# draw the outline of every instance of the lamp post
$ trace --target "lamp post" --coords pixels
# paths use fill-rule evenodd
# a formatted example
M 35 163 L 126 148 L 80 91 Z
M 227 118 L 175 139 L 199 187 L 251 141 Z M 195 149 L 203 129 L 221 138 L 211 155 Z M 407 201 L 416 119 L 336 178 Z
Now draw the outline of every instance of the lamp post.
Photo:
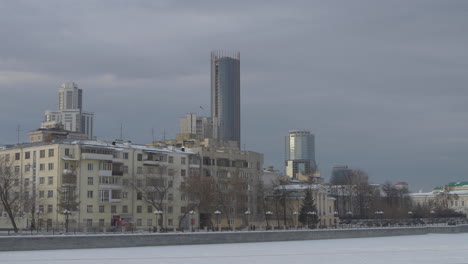
M 269 217 L 274 213 L 271 211 L 267 211 L 266 213 L 265 211 L 267 225 L 267 229 L 269 229 L 270 228 L 269 223 Z
M 216 219 L 217 227 L 218 231 L 221 231 L 219 223 L 219 215 L 222 213 L 218 210 L 217 210 L 213 213 L 216 215 Z
M 307 220 L 308 224 L 308 228 L 310 228 L 310 218 L 311 216 L 315 216 L 317 213 L 314 211 L 310 211 L 308 212 L 307 213 L 307 217 L 308 215 L 307 219 L 308 221 Z
M 36 218 L 37 223 L 36 226 L 37 233 L 38 233 L 40 228 L 41 228 L 40 223 L 41 225 L 41 221 L 39 219 L 39 215 L 43 213 L 41 210 L 37 210 L 36 213 L 37 217 Z
M 375 211 L 374 214 L 376 215 L 376 219 L 378 220 L 381 219 L 384 213 L 383 211 Z
M 156 214 L 157 222 L 157 230 L 158 234 L 160 232 L 160 228 L 161 228 L 160 222 L 162 222 L 162 219 L 160 219 L 163 213 L 163 211 L 161 210 L 157 210 L 155 211 L 154 212 L 155 216 Z
M 293 213 L 295 224 L 295 229 L 299 228 L 298 227 L 298 216 L 300 214 L 296 211 L 293 212 Z
M 194 231 L 193 226 L 195 221 L 193 217 L 193 216 L 196 212 L 193 210 L 192 209 L 189 213 L 191 216 L 190 222 L 191 224 L 191 230 L 189 231 L 193 232 Z
M 65 230 L 66 234 L 68 232 L 69 216 L 72 212 L 66 209 L 63 212 L 63 213 L 66 217 L 65 224 Z
M 246 225 L 248 229 L 249 230 L 250 230 L 249 225 L 249 217 L 251 213 L 248 209 L 245 213 L 244 211 L 244 213 L 246 217 Z

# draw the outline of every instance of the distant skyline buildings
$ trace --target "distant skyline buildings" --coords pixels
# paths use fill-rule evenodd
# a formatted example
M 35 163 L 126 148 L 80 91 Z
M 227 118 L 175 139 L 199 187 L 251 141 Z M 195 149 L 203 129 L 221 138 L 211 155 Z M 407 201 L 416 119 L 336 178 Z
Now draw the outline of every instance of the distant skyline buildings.
M 307 175 L 314 173 L 316 169 L 315 152 L 315 136 L 306 130 L 291 130 L 285 138 L 285 174 L 289 177 L 294 179 L 298 178 L 298 174 Z
M 207 117 L 199 116 L 195 113 L 186 113 L 188 114 L 180 119 L 180 134 L 192 134 L 196 135 L 196 138 L 201 139 L 208 138 L 212 138 L 212 134 L 213 130 L 212 121 L 211 117 Z
M 240 111 L 240 52 L 218 51 L 211 51 L 211 116 L 213 124 L 213 137 L 220 141 L 236 141 L 240 147 L 241 138 L 240 131 L 241 122 Z
M 41 128 L 53 128 L 59 126 L 68 131 L 84 134 L 90 139 L 93 139 L 94 121 L 94 113 L 83 111 L 83 90 L 78 88 L 77 84 L 73 82 L 67 82 L 62 84 L 59 90 L 59 103 L 58 101 L 59 110 L 45 110 L 45 119 L 41 124 Z

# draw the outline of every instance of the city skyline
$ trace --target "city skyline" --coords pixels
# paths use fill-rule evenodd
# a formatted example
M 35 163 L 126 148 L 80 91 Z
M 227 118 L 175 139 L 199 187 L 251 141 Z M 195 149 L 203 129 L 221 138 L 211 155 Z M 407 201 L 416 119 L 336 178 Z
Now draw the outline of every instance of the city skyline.
M 328 180 L 333 166 L 345 165 L 365 170 L 373 183 L 407 181 L 412 191 L 425 190 L 454 181 L 464 181 L 467 177 L 468 135 L 468 111 L 466 101 L 466 49 L 468 38 L 464 33 L 467 23 L 465 16 L 468 4 L 463 2 L 419 1 L 393 1 L 389 3 L 333 1 L 325 3 L 296 1 L 287 4 L 280 2 L 244 2 L 235 4 L 142 2 L 132 4 L 99 2 L 74 3 L 72 9 L 56 0 L 38 3 L 18 1 L 6 4 L 0 11 L 1 33 L 8 38 L 0 51 L 0 122 L 0 144 L 16 143 L 17 125 L 21 125 L 21 141 L 27 141 L 26 133 L 38 128 L 44 111 L 57 105 L 53 96 L 62 82 L 75 81 L 84 91 L 85 108 L 96 112 L 94 135 L 109 140 L 119 138 L 122 123 L 124 138 L 137 143 L 151 142 L 153 128 L 157 139 L 173 137 L 178 131 L 179 118 L 190 112 L 198 112 L 200 116 L 209 116 L 210 72 L 209 52 L 216 48 L 238 50 L 242 53 L 241 84 L 242 147 L 265 154 L 265 166 L 272 165 L 283 171 L 284 155 L 283 136 L 291 129 L 310 130 L 316 137 L 316 159 L 320 173 Z

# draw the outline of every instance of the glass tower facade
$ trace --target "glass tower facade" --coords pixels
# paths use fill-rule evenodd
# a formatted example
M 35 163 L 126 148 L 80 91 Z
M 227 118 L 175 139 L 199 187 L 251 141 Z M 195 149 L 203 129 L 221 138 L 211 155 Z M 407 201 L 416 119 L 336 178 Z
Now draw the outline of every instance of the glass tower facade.
M 213 124 L 213 137 L 221 141 L 237 141 L 240 147 L 240 53 L 238 52 L 231 53 L 222 51 L 213 51 L 211 54 L 211 113 Z
M 298 173 L 305 175 L 309 175 L 315 172 L 316 168 L 315 155 L 315 136 L 308 131 L 304 131 L 294 130 L 289 132 L 288 136 L 285 137 L 285 174 L 292 178 L 297 178 Z

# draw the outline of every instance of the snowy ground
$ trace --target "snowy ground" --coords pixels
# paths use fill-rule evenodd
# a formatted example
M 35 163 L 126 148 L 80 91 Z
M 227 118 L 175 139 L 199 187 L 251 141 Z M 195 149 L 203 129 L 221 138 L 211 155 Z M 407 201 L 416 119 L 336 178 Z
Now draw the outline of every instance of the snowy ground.
M 98 263 L 102 264 L 135 263 L 141 264 L 150 263 L 197 263 L 210 264 L 237 263 L 273 264 L 316 263 L 321 262 L 329 264 L 342 263 L 394 263 L 455 264 L 468 263 L 468 234 L 431 234 L 427 235 L 394 237 L 344 239 L 305 241 L 261 243 L 227 244 L 182 246 L 151 247 L 129 248 L 64 250 L 46 251 L 0 252 L 0 263 L 70 263 L 79 264 Z

